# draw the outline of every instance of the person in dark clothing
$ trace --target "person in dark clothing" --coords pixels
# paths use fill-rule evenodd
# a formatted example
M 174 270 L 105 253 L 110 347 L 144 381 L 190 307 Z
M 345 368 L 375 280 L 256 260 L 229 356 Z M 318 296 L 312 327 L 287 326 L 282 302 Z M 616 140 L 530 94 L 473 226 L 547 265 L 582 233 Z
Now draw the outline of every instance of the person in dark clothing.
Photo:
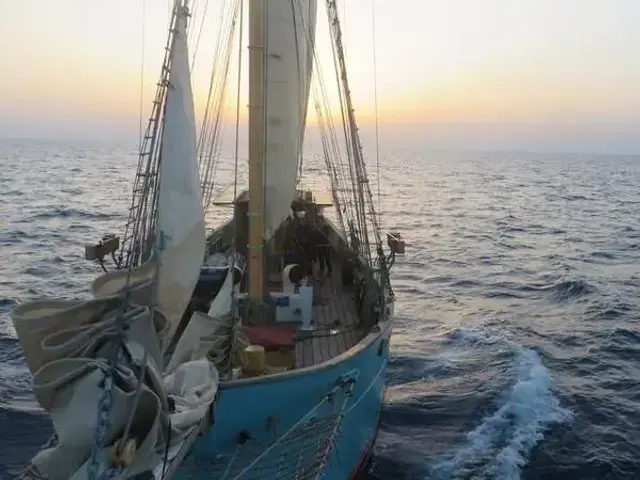
M 327 238 L 324 234 L 320 229 L 316 229 L 315 234 L 315 243 L 317 255 L 317 259 L 319 266 L 319 272 L 324 273 L 328 275 L 332 275 L 332 264 L 330 256 L 331 246 Z
M 315 252 L 312 235 L 312 232 L 308 226 L 300 223 L 295 226 L 294 235 L 294 242 L 296 246 L 296 256 L 298 260 L 297 262 L 304 270 L 306 275 L 312 275 L 312 270 L 313 262 L 315 259 Z

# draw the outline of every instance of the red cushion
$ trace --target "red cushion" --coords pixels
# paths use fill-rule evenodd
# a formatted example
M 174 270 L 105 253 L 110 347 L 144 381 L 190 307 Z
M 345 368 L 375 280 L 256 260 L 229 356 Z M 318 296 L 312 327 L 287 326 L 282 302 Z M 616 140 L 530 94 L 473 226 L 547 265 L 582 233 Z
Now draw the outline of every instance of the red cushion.
M 253 325 L 243 327 L 243 330 L 249 341 L 252 344 L 260 345 L 266 348 L 294 347 L 293 336 L 295 329 L 294 327 L 279 325 Z

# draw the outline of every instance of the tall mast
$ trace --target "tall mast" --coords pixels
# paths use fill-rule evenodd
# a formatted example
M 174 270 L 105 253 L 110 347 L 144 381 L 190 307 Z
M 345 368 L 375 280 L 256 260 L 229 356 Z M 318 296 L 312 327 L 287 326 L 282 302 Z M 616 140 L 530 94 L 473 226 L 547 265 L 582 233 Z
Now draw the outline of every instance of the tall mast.
M 248 290 L 250 303 L 254 306 L 253 310 L 254 314 L 259 314 L 263 300 L 264 281 L 263 276 L 264 263 L 263 254 L 264 222 L 263 214 L 264 210 L 264 14 L 265 0 L 249 0 L 249 210 L 249 242 L 248 246 L 249 260 L 249 279 Z

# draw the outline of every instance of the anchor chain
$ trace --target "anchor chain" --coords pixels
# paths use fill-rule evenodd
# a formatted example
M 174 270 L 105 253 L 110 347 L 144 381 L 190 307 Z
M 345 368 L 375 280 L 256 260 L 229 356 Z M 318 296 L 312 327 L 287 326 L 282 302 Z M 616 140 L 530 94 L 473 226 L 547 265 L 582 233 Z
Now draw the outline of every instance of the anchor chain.
M 123 467 L 110 467 L 98 477 L 98 452 L 105 446 L 110 426 L 110 416 L 115 386 L 115 377 L 118 365 L 124 360 L 124 348 L 127 331 L 130 325 L 130 320 L 139 314 L 144 308 L 131 308 L 129 300 L 131 286 L 127 285 L 124 290 L 121 310 L 115 322 L 115 329 L 112 348 L 100 387 L 102 391 L 98 402 L 97 417 L 88 469 L 88 480 L 108 480 L 114 478 L 122 473 Z
M 98 451 L 104 446 L 110 425 L 109 417 L 113 399 L 115 368 L 110 362 L 102 382 L 102 394 L 98 406 L 98 418 L 94 432 L 94 438 L 88 470 L 88 476 L 89 480 L 106 480 L 114 478 L 122 472 L 122 467 L 109 468 L 98 478 L 98 469 L 99 465 L 97 459 Z M 119 344 L 116 359 L 121 357 L 121 347 Z
M 115 347 L 117 350 L 109 362 L 101 384 L 102 392 L 98 405 L 98 416 L 95 428 L 90 460 L 88 468 L 88 476 L 89 480 L 104 480 L 113 478 L 120 473 L 120 469 L 116 469 L 110 468 L 98 478 L 98 460 L 97 458 L 99 450 L 104 447 L 110 425 L 109 417 L 113 400 L 114 380 L 116 365 L 122 356 L 122 338 L 118 335 Z M 120 318 L 117 321 L 118 329 L 124 330 Z

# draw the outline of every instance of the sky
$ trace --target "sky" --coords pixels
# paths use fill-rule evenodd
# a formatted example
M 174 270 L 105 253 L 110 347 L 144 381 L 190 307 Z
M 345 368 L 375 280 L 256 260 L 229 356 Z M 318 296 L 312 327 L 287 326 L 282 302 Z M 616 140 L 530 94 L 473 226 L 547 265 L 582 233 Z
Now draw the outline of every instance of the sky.
M 439 147 L 511 148 L 640 152 L 640 0 L 338 0 L 344 31 L 348 71 L 356 109 L 363 132 L 370 132 L 375 121 L 374 85 L 377 85 L 378 113 L 382 141 Z M 31 136 L 138 135 L 142 87 L 143 113 L 148 114 L 161 63 L 169 13 L 168 0 L 0 0 L 0 17 L 5 20 L 0 31 L 0 62 L 4 67 L 0 82 L 0 137 Z M 204 106 L 216 32 L 216 12 L 223 0 L 209 0 L 206 15 L 202 15 L 208 0 L 195 0 L 193 27 L 206 18 L 193 72 L 194 89 L 199 112 Z M 333 76 L 324 2 L 320 0 L 317 43 L 323 71 Z

